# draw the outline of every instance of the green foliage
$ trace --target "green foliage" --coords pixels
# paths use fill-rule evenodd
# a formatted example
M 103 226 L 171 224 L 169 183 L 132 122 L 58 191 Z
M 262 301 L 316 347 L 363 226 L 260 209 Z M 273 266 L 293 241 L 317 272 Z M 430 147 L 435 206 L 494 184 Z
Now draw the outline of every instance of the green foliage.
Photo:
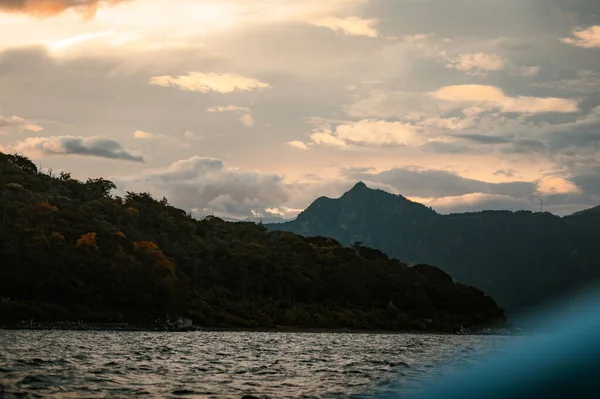
M 22 170 L 27 173 L 34 174 L 38 174 L 38 169 L 34 163 L 26 157 L 16 154 L 2 154 L 5 162 L 11 163 Z
M 376 250 L 358 244 L 347 248 L 334 239 L 321 237 L 307 238 L 284 232 L 269 232 L 264 226 L 246 222 L 226 222 L 213 216 L 197 221 L 164 199 L 157 201 L 148 193 L 127 193 L 124 198 L 111 196 L 112 182 L 102 179 L 79 182 L 63 171 L 59 177 L 38 173 L 25 157 L 0 154 L 0 325 L 33 318 L 39 321 L 71 320 L 146 323 L 169 316 L 187 317 L 202 325 L 252 328 L 278 326 L 407 329 L 421 328 L 450 331 L 461 326 L 477 326 L 504 322 L 504 314 L 491 299 L 479 291 L 453 282 L 445 273 L 431 266 L 412 268 Z

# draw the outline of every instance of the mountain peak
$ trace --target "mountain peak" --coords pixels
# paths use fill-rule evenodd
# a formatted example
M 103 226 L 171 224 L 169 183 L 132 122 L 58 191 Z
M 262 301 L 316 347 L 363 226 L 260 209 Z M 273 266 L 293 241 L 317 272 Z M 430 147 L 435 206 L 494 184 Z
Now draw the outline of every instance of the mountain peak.
M 368 187 L 363 181 L 359 181 L 348 191 L 341 197 L 346 197 L 349 193 L 354 195 L 359 194 L 372 198 L 373 195 L 377 195 L 379 199 L 382 197 L 391 198 L 399 198 L 407 201 L 407 199 L 401 195 L 398 195 L 387 192 L 380 189 L 376 189 Z
M 369 190 L 369 187 L 362 181 L 360 181 L 356 183 L 349 191 L 353 191 L 364 190 L 366 189 Z

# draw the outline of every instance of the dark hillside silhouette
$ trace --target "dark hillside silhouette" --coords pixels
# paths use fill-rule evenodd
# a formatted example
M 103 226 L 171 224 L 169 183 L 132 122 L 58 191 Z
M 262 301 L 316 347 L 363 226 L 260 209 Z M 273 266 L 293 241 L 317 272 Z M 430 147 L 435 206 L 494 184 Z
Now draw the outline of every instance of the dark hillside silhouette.
M 123 198 L 111 196 L 114 183 L 100 178 L 80 182 L 63 172 L 58 176 L 42 173 L 24 156 L 0 154 L 0 321 L 0 325 L 13 325 L 22 321 L 52 322 L 62 320 L 93 322 L 124 322 L 145 325 L 170 317 L 187 318 L 202 326 L 241 327 L 246 328 L 284 326 L 300 327 L 454 331 L 459 328 L 504 323 L 504 313 L 491 298 L 474 288 L 454 283 L 448 275 L 433 266 L 411 267 L 380 252 L 360 245 L 344 246 L 334 239 L 321 237 L 308 238 L 282 231 L 269 232 L 264 226 L 248 222 L 227 222 L 215 217 L 195 220 L 163 199 L 158 202 L 150 194 L 128 192 Z
M 306 236 L 328 236 L 347 244 L 358 241 L 411 264 L 422 263 L 435 265 L 451 275 L 457 281 L 478 287 L 496 299 L 500 305 L 508 311 L 517 311 L 530 308 L 594 283 L 600 276 L 600 246 L 597 241 L 600 228 L 600 206 L 565 218 L 546 213 L 495 211 L 442 215 L 421 204 L 410 201 L 404 197 L 369 188 L 361 181 L 338 199 L 318 198 L 294 220 L 284 223 L 267 225 L 268 229 L 289 231 Z

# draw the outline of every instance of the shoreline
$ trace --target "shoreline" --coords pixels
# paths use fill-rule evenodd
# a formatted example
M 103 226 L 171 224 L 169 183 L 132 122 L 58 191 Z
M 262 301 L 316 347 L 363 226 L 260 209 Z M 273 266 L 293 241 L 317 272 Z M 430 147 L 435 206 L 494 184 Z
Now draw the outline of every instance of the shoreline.
M 128 332 L 240 332 L 318 334 L 376 334 L 389 335 L 402 334 L 425 335 L 478 335 L 511 336 L 518 335 L 519 331 L 512 331 L 508 329 L 499 329 L 483 328 L 453 332 L 433 330 L 401 330 L 334 328 L 302 327 L 285 326 L 248 328 L 240 327 L 215 327 L 193 326 L 175 326 L 163 325 L 159 326 L 139 325 L 124 323 L 91 323 L 69 322 L 29 323 L 24 322 L 16 325 L 0 325 L 0 330 L 39 331 L 85 331 Z

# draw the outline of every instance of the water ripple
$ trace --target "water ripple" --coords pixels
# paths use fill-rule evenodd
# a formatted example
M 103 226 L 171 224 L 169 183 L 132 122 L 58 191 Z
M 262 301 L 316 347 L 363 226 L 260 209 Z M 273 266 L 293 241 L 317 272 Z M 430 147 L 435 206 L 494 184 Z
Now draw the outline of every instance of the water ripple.
M 413 389 L 426 377 L 439 375 L 458 364 L 476 362 L 478 355 L 497 347 L 506 341 L 507 337 L 390 334 L 203 332 L 171 333 L 151 332 L 50 331 L 0 331 L 0 398 L 124 398 L 137 396 L 163 398 L 240 398 L 244 395 L 277 398 L 328 398 L 353 397 L 400 388 Z

